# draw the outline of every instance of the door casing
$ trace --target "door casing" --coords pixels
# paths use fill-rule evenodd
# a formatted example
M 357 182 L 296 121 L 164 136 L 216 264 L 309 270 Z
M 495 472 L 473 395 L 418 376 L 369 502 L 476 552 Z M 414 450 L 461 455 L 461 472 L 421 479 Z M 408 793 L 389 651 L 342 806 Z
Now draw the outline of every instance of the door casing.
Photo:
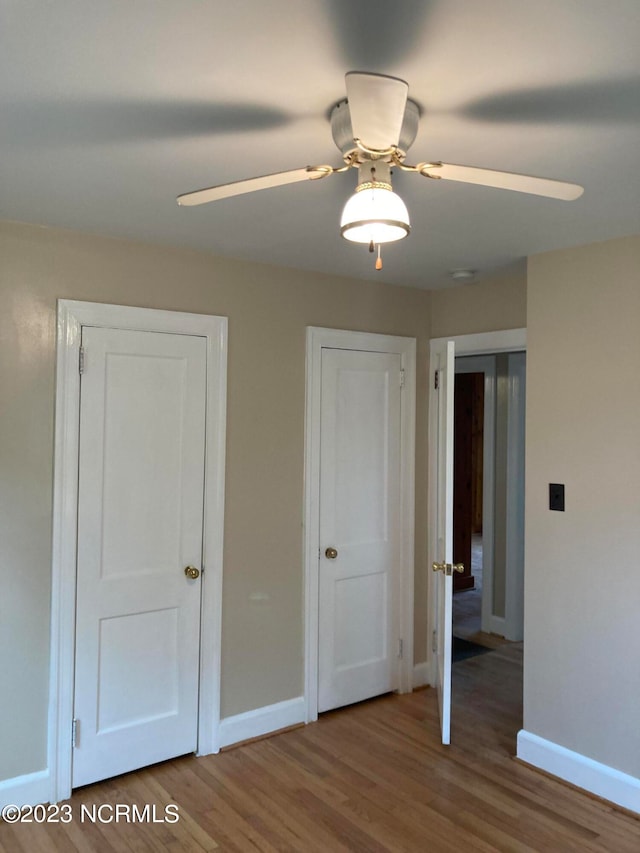
M 54 472 L 50 687 L 48 727 L 48 761 L 52 803 L 70 797 L 72 781 L 72 754 L 71 737 L 74 691 L 75 601 L 78 488 L 79 411 L 80 376 L 79 363 L 82 325 L 201 336 L 207 340 L 207 360 L 203 558 L 204 577 L 201 608 L 198 741 L 199 756 L 219 751 L 222 566 L 223 555 L 227 346 L 227 318 L 213 316 L 65 300 L 58 300 Z
M 402 657 L 398 659 L 399 692 L 408 692 L 412 689 L 413 669 L 414 567 L 415 419 L 416 341 L 412 338 L 312 327 L 307 327 L 306 360 L 305 460 L 303 553 L 305 585 L 304 591 L 305 643 L 305 722 L 312 722 L 318 718 L 318 571 L 320 540 L 319 522 L 320 470 L 321 357 L 323 348 L 345 349 L 399 354 L 404 375 L 404 384 L 401 396 L 400 500 L 401 536 L 400 550 L 398 623 L 402 646 Z

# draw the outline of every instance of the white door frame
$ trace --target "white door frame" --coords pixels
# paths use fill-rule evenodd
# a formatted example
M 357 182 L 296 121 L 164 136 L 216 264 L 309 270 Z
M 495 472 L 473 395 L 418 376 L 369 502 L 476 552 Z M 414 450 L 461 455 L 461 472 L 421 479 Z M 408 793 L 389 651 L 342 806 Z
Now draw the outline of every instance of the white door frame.
M 485 355 L 506 352 L 526 351 L 527 345 L 527 328 L 519 328 L 507 330 L 447 337 L 432 339 L 433 344 L 444 341 L 453 341 L 455 345 L 455 356 Z M 426 650 L 427 670 L 430 674 L 430 685 L 435 686 L 435 655 L 432 650 L 432 644 L 431 640 L 434 627 L 434 601 L 432 577 L 429 572 L 429 600 L 427 632 L 427 646 Z M 513 526 L 515 519 L 507 520 L 507 537 L 513 541 L 518 535 L 516 530 L 514 537 L 514 531 L 509 532 L 509 525 Z M 431 515 L 434 508 L 430 505 L 429 510 L 428 529 L 432 529 Z
M 203 567 L 206 571 L 202 588 L 200 680 L 198 733 L 198 755 L 219 751 L 221 616 L 226 406 L 227 318 L 213 316 L 65 300 L 58 300 L 54 469 L 50 684 L 48 728 L 48 761 L 51 789 L 50 801 L 54 803 L 70 796 L 72 784 L 72 758 L 71 735 L 74 695 L 75 614 L 80 381 L 79 362 L 82 325 L 201 336 L 207 340 L 207 377 L 205 474 L 203 542 Z
M 308 327 L 306 349 L 305 473 L 304 494 L 304 550 L 305 604 L 305 722 L 312 722 L 318 718 L 318 566 L 320 543 L 319 521 L 320 470 L 321 357 L 323 348 L 345 349 L 400 354 L 405 384 L 401 396 L 401 448 L 400 507 L 401 529 L 399 577 L 400 591 L 398 622 L 404 653 L 399 661 L 399 692 L 409 692 L 412 688 L 413 666 L 414 571 L 415 411 L 416 357 L 416 340 L 411 338 L 312 327 Z
M 508 395 L 507 472 L 506 493 L 507 510 L 506 525 L 506 567 L 513 566 L 521 567 L 521 571 L 507 571 L 505 578 L 505 614 L 504 635 L 506 639 L 516 641 L 523 640 L 524 620 L 524 515 L 525 435 L 526 361 L 523 353 L 511 355 L 509 368 Z

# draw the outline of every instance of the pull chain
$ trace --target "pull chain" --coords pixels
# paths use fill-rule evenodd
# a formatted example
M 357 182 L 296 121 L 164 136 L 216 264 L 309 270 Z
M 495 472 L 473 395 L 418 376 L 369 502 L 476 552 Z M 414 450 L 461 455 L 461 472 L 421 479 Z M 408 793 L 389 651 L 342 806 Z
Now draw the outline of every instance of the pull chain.
M 375 264 L 375 269 L 379 271 L 383 267 L 381 255 L 381 244 L 378 244 L 378 255 Z

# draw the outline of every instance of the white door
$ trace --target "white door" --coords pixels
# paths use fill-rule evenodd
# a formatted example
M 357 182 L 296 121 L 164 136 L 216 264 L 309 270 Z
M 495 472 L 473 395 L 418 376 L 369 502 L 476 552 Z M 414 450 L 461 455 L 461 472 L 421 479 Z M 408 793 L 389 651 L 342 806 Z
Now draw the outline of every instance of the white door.
M 321 366 L 320 491 L 318 711 L 325 711 L 397 689 L 398 683 L 398 595 L 400 564 L 400 397 L 401 355 L 395 354 L 323 348 Z
M 430 455 L 429 476 L 431 485 L 430 498 L 430 531 L 432 576 L 431 595 L 433 611 L 433 649 L 435 656 L 435 679 L 439 703 L 442 743 L 447 745 L 450 741 L 451 690 L 452 634 L 452 602 L 453 582 L 452 578 L 453 530 L 453 454 L 455 343 L 446 341 L 431 344 L 431 373 L 429 451 Z
M 201 568 L 202 552 L 205 425 L 206 339 L 194 336 L 86 327 L 81 331 L 86 365 L 81 378 L 76 639 L 74 716 L 76 730 L 72 783 L 75 787 L 196 750 L 197 742 L 201 577 L 187 577 L 185 567 Z

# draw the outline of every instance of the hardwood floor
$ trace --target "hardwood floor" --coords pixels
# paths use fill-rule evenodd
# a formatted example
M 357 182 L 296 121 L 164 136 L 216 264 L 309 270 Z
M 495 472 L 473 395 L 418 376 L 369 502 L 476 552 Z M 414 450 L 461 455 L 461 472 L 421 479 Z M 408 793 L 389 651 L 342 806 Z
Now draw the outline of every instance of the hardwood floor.
M 403 696 L 391 695 L 323 715 L 317 723 L 205 758 L 185 757 L 76 791 L 70 801 L 74 820 L 66 825 L 0 824 L 1 853 L 65 851 L 135 853 L 221 851 L 303 851 L 309 853 L 412 851 L 463 853 L 470 851 L 531 851 L 637 853 L 640 849 L 640 821 L 514 761 L 516 731 L 521 727 L 521 645 L 509 644 L 489 653 L 457 663 L 454 668 L 454 717 L 451 747 L 439 745 L 437 696 L 431 688 Z M 115 805 L 155 806 L 156 821 L 162 820 L 167 806 L 177 807 L 180 819 L 174 823 L 142 823 L 81 821 L 81 809 L 107 804 L 102 817 L 112 816 Z

